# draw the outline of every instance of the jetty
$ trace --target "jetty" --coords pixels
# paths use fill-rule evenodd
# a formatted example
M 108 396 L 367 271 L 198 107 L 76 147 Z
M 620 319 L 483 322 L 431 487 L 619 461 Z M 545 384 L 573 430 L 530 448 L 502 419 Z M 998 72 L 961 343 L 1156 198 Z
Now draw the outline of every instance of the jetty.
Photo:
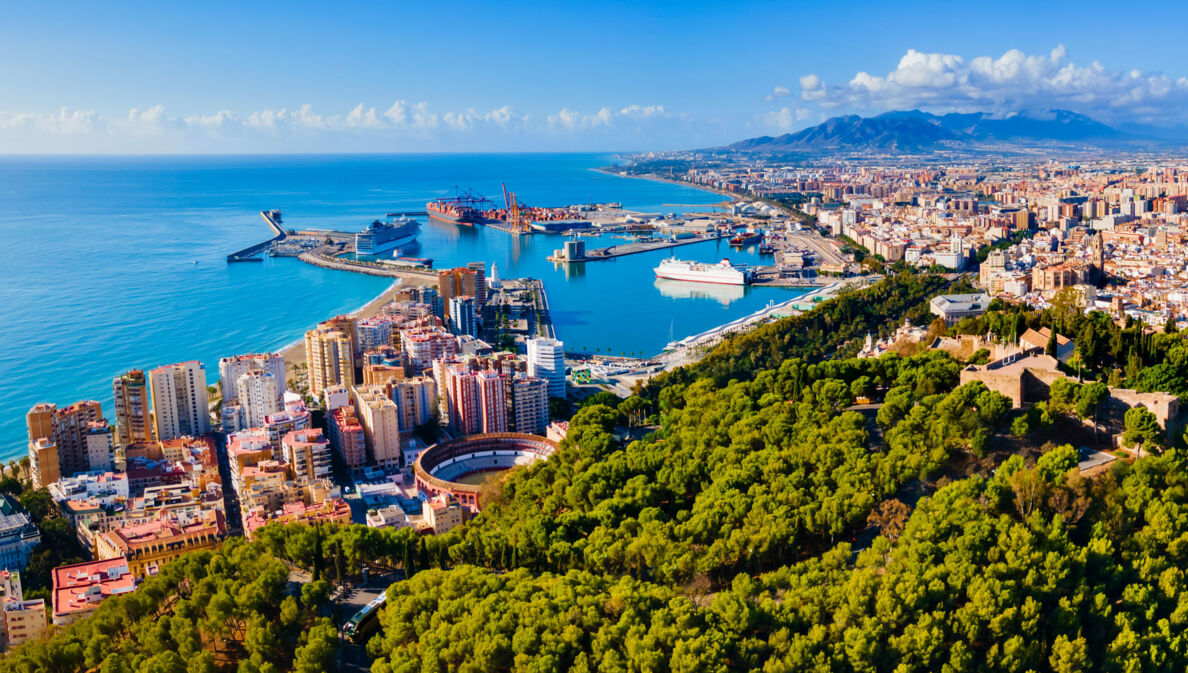
M 275 235 L 271 238 L 232 253 L 227 256 L 228 263 L 252 261 L 258 262 L 263 261 L 261 254 L 275 242 L 284 240 L 287 235 L 281 224 L 281 210 L 260 211 L 261 217 L 265 220 Z
M 568 258 L 564 256 L 550 255 L 547 259 L 554 262 L 576 262 L 599 261 L 634 254 L 723 239 L 728 237 L 732 234 L 711 234 L 679 239 L 628 243 L 585 251 L 584 255 L 580 257 Z

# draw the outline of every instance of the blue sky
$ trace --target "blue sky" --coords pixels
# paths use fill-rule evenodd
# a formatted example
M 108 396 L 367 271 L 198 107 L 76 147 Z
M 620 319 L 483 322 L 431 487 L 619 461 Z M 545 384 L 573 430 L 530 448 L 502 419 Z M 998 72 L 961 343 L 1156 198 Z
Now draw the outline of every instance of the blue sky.
M 1180 30 L 1188 8 L 1144 3 L 885 3 L 671 3 L 638 1 L 585 3 L 436 3 L 378 2 L 8 3 L 0 12 L 0 152 L 256 152 L 652 150 L 698 147 L 803 128 L 836 114 L 917 107 L 938 112 L 1069 108 L 1109 122 L 1183 123 L 1188 101 L 1188 73 Z

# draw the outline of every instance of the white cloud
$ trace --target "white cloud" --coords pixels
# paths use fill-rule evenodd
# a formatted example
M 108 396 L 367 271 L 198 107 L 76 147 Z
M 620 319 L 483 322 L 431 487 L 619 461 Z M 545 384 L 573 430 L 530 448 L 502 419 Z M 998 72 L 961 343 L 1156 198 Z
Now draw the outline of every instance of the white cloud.
M 347 115 L 344 122 L 346 126 L 354 128 L 378 128 L 382 126 L 382 122 L 378 116 L 374 107 L 366 108 L 361 102 Z
M 800 122 L 810 117 L 812 113 L 809 109 L 803 108 L 798 108 L 794 109 L 786 106 L 778 110 L 768 112 L 764 117 L 764 123 L 769 127 L 783 133 L 789 132 L 798 127 Z
M 1182 118 L 1182 106 L 1188 102 L 1188 79 L 1173 79 L 1160 72 L 1110 70 L 1097 61 L 1081 67 L 1069 60 L 1066 48 L 1061 44 L 1046 54 L 1027 54 L 1014 48 L 997 57 L 981 56 L 967 59 L 959 55 L 908 50 L 895 67 L 883 76 L 859 71 L 845 84 L 828 84 L 812 73 L 799 80 L 801 100 L 811 101 L 825 109 L 876 110 L 923 108 L 936 112 L 990 111 L 1004 113 L 1023 110 L 1067 109 L 1107 120 L 1127 119 L 1154 120 L 1171 115 Z
M 670 113 L 661 105 L 630 105 L 618 108 L 605 106 L 589 113 L 566 108 L 553 115 L 534 117 L 505 104 L 483 112 L 470 107 L 464 110 L 434 110 L 427 101 L 414 102 L 398 99 L 386 109 L 360 102 L 339 111 L 324 110 L 307 103 L 292 107 L 264 108 L 241 114 L 228 110 L 183 115 L 173 114 L 160 104 L 130 109 L 127 113 L 109 117 L 94 111 L 63 108 L 55 113 L 17 113 L 0 111 L 0 151 L 191 151 L 257 151 L 261 148 L 291 150 L 299 148 L 311 151 L 352 149 L 401 151 L 459 147 L 451 139 L 468 138 L 466 148 L 532 149 L 596 147 L 617 138 L 644 137 L 646 147 L 660 149 L 655 131 L 679 131 L 670 121 L 678 120 L 687 126 L 688 116 Z M 568 138 L 560 141 L 558 131 Z
M 786 97 L 791 95 L 791 90 L 786 87 L 780 86 L 775 86 L 770 94 L 769 94 L 763 99 L 768 102 L 772 102 L 778 98 Z
M 58 135 L 67 135 L 91 133 L 103 125 L 103 119 L 93 110 L 70 110 L 64 106 L 55 113 L 11 113 L 0 111 L 0 129 L 14 131 L 37 132 Z
M 407 105 L 404 100 L 398 100 L 384 113 L 384 117 L 388 119 L 391 123 L 397 126 L 405 126 L 408 122 L 408 116 Z

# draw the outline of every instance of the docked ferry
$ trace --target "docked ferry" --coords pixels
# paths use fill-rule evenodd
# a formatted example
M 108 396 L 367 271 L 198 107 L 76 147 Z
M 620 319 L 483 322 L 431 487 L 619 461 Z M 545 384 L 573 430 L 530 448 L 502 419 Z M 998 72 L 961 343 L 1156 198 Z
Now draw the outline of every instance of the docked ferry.
M 707 264 L 670 258 L 663 261 L 654 270 L 656 277 L 676 280 L 733 285 L 746 285 L 751 281 L 752 271 L 749 267 L 732 265 L 730 261 L 725 259 L 716 264 Z
M 406 217 L 402 217 L 386 222 L 375 220 L 361 232 L 356 234 L 355 238 L 356 254 L 361 255 L 376 256 L 386 254 L 399 247 L 407 245 L 415 241 L 420 232 L 420 224 L 416 220 Z

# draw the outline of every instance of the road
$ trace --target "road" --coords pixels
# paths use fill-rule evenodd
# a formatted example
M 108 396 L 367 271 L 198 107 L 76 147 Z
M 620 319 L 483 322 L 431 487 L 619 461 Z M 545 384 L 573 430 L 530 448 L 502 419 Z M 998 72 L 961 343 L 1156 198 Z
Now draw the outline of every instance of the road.
M 369 575 L 366 583 L 349 590 L 334 603 L 334 621 L 340 629 L 355 613 L 385 590 L 393 583 L 403 578 L 403 573 L 399 571 Z M 353 671 L 364 673 L 370 670 L 371 660 L 367 655 L 365 644 L 354 644 L 342 637 L 340 630 L 339 671 Z

